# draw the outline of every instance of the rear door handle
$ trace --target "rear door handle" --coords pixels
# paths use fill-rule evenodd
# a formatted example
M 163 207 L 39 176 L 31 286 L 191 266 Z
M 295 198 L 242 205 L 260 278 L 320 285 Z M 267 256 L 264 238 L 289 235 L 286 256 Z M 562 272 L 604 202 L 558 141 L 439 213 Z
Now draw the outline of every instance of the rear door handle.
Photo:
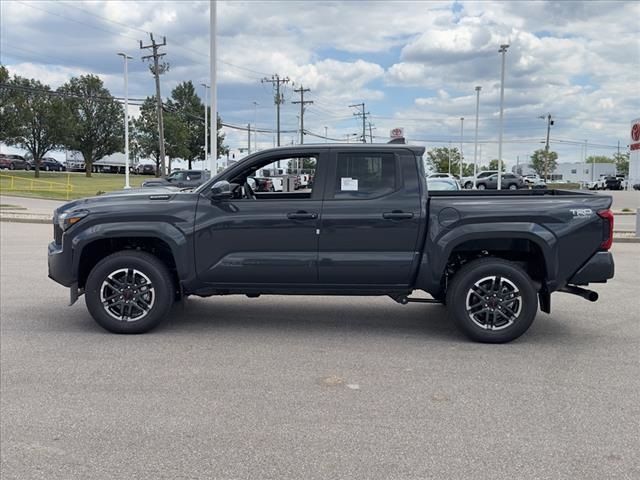
M 414 214 L 410 212 L 394 211 L 390 212 L 386 212 L 381 215 L 385 219 L 397 220 L 406 219 L 410 219 L 414 217 Z
M 310 213 L 305 211 L 296 211 L 298 212 L 293 212 L 287 213 L 287 218 L 293 220 L 307 220 L 316 219 L 318 216 L 318 214 L 313 212 Z

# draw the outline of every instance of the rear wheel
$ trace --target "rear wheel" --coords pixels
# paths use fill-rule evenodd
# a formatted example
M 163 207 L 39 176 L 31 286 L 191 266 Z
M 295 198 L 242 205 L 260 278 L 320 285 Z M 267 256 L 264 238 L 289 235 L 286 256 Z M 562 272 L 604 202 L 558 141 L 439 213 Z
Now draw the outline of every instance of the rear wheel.
M 510 184 L 508 187 L 509 190 L 517 190 L 518 188 L 517 184 Z
M 122 251 L 111 255 L 100 261 L 90 273 L 86 281 L 85 296 L 87 308 L 97 323 L 110 332 L 131 334 L 144 333 L 156 327 L 164 318 L 172 306 L 174 295 L 174 286 L 170 275 L 165 265 L 156 257 L 146 252 L 134 251 Z
M 469 190 L 473 188 L 473 183 L 471 182 L 467 182 L 466 184 L 465 182 L 464 188 Z
M 447 304 L 451 317 L 458 327 L 470 338 L 476 341 L 487 343 L 503 343 L 516 339 L 530 327 L 537 313 L 537 293 L 528 274 L 516 264 L 505 260 L 493 258 L 484 258 L 468 263 L 456 273 L 447 292 Z

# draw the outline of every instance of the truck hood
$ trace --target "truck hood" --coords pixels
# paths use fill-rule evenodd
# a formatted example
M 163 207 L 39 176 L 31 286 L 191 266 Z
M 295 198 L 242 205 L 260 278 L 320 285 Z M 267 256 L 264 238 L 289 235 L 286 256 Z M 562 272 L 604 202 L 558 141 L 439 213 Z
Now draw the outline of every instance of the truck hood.
M 159 204 L 170 202 L 178 195 L 192 195 L 192 192 L 182 191 L 179 188 L 171 186 L 158 186 L 156 187 L 134 188 L 109 192 L 98 196 L 83 198 L 66 203 L 57 208 L 54 212 L 54 217 L 64 213 L 74 211 L 84 210 L 89 212 L 120 211 L 146 210 L 150 208 L 161 208 Z

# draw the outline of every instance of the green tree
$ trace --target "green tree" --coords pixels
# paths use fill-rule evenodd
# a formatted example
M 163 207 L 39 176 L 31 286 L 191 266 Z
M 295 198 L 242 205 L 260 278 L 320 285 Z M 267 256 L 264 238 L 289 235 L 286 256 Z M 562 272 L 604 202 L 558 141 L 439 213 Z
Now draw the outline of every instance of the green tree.
M 450 172 L 453 174 L 459 174 L 460 164 L 460 151 L 456 148 L 440 147 L 436 147 L 431 149 L 427 152 L 426 163 L 430 170 L 434 172 Z
M 586 162 L 587 164 L 600 163 L 614 163 L 615 160 L 613 158 L 602 155 L 594 155 L 586 158 Z
M 86 176 L 91 177 L 93 162 L 111 154 L 124 150 L 123 145 L 124 141 L 123 108 L 111 95 L 109 90 L 105 88 L 101 79 L 93 74 L 74 78 L 59 88 L 59 92 L 66 96 L 65 101 L 66 120 L 69 132 L 64 141 L 64 145 L 70 150 L 78 151 L 82 154 L 86 168 Z
M 618 174 L 628 176 L 629 172 L 629 161 L 630 155 L 628 151 L 624 153 L 618 153 L 614 154 L 613 159 L 616 166 L 616 170 Z
M 139 116 L 132 121 L 131 137 L 136 146 L 135 150 L 138 158 L 144 157 L 153 159 L 156 165 L 156 176 L 163 175 L 160 166 L 159 138 L 155 97 L 147 97 L 141 107 Z M 163 116 L 165 148 L 165 154 L 170 158 L 187 158 L 188 152 L 188 132 L 186 126 L 177 115 L 170 112 L 164 112 Z
M 557 166 L 557 160 L 558 156 L 556 152 L 552 151 L 547 152 L 543 149 L 537 149 L 531 156 L 531 165 L 533 169 L 538 175 L 546 180 L 549 174 L 553 173 Z
M 196 92 L 192 81 L 186 81 L 181 83 L 172 90 L 171 95 L 167 102 L 167 108 L 174 123 L 173 127 L 179 131 L 182 138 L 181 158 L 188 160 L 188 168 L 192 169 L 192 161 L 199 158 L 204 160 L 204 127 L 203 114 L 204 106 Z
M 39 177 L 40 164 L 43 157 L 50 151 L 60 147 L 66 134 L 63 101 L 57 96 L 51 94 L 49 86 L 42 84 L 36 80 L 16 76 L 8 83 L 13 89 L 10 102 L 3 106 L 3 119 L 2 123 L 7 125 L 3 133 L 2 140 L 9 145 L 15 145 L 29 152 L 34 162 L 35 172 L 35 178 Z
M 8 119 L 5 114 L 5 109 L 11 100 L 13 91 L 6 87 L 0 87 L 0 141 L 4 141 L 6 133 L 9 129 L 10 125 Z M 4 66 L 0 64 L 0 84 L 8 85 L 10 80 L 9 70 Z
M 487 170 L 493 170 L 497 171 L 498 169 L 499 159 L 491 159 L 489 163 Z M 504 173 L 506 170 L 504 159 L 502 163 L 501 169 Z

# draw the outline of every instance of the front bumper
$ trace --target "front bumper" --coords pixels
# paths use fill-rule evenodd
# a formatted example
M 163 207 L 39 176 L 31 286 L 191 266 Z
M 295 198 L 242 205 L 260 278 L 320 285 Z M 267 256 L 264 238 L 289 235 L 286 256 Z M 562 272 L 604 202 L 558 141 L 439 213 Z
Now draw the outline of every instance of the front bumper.
M 615 270 L 615 267 L 613 257 L 611 253 L 607 251 L 595 253 L 569 280 L 567 284 L 580 285 L 586 285 L 590 283 L 606 283 L 607 280 L 613 278 Z
M 71 287 L 76 281 L 73 271 L 72 265 L 73 265 L 72 253 L 70 248 L 64 249 L 63 246 L 52 241 L 48 246 L 48 274 L 49 278 L 66 287 Z

